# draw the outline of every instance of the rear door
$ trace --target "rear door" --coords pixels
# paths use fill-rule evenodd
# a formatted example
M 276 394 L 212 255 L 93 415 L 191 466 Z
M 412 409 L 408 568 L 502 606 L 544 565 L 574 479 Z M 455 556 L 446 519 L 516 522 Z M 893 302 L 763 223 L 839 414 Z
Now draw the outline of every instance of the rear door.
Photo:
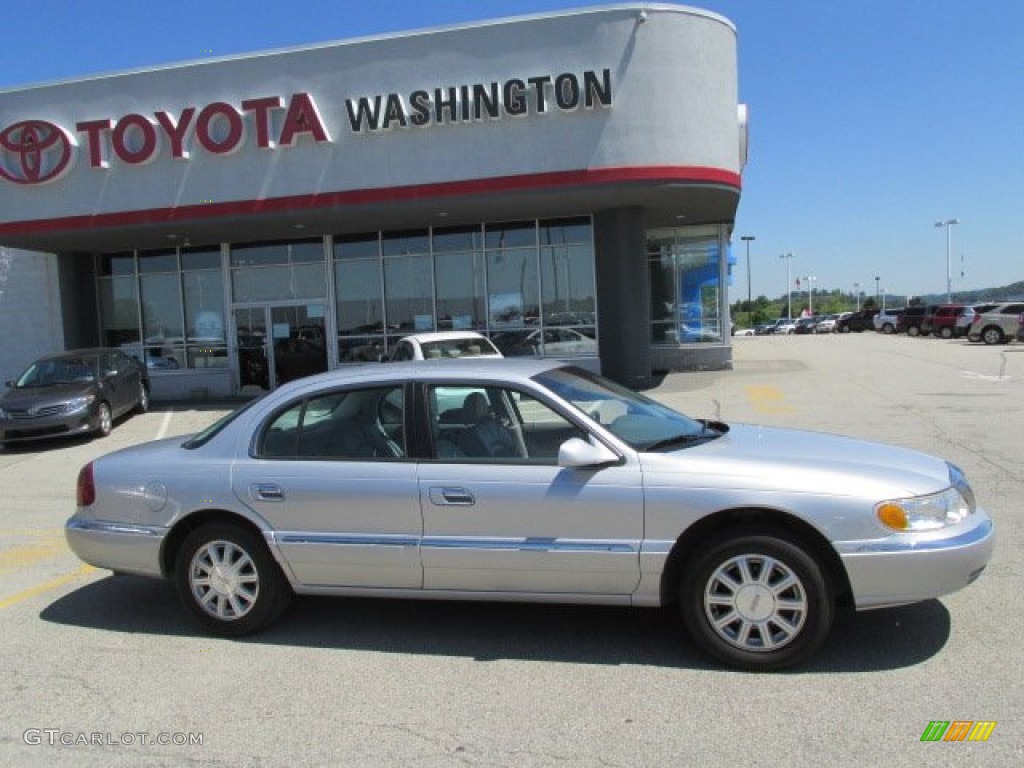
M 402 385 L 331 391 L 293 402 L 270 417 L 260 431 L 251 458 L 239 458 L 233 478 L 234 494 L 272 525 L 277 544 L 296 580 L 310 587 L 418 588 L 423 584 L 418 548 L 422 532 L 416 466 L 405 447 L 405 397 Z

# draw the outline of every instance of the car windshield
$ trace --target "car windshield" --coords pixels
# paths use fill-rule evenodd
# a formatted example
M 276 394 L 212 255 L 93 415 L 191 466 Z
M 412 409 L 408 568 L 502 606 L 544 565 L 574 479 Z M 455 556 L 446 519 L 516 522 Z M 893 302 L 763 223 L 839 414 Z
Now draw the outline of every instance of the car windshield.
M 74 358 L 57 358 L 43 359 L 35 362 L 19 377 L 15 384 L 15 388 L 27 388 L 46 387 L 73 384 L 91 383 L 96 380 L 97 359 L 93 357 L 78 357 Z
M 639 451 L 653 451 L 674 449 L 703 442 L 721 436 L 724 425 L 713 425 L 687 417 L 655 401 L 580 368 L 566 367 L 545 372 L 534 377 L 536 381 L 561 397 L 587 416 L 600 423 L 617 437 Z

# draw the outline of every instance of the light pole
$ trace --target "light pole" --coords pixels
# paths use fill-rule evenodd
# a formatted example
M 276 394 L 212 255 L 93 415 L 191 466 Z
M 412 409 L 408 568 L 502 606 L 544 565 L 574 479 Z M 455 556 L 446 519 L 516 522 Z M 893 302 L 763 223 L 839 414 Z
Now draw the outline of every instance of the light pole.
M 748 293 L 748 325 L 753 328 L 752 319 L 752 305 L 751 282 L 750 244 L 750 242 L 757 238 L 754 236 L 741 236 L 741 240 L 745 242 L 746 246 L 747 275 Z
M 856 310 L 859 311 L 860 309 L 860 290 L 859 292 L 860 285 L 859 281 L 854 283 L 856 306 Z
M 791 262 L 793 258 L 793 253 L 789 252 L 780 255 L 780 258 L 786 260 L 787 270 L 787 320 L 792 321 L 792 302 L 791 295 L 792 287 L 791 266 Z
M 947 295 L 947 303 L 952 303 L 951 278 L 951 227 L 960 223 L 956 217 L 942 221 L 935 222 L 935 227 L 939 228 L 944 227 L 946 231 L 946 273 Z
M 817 278 L 814 276 L 806 276 L 805 278 L 807 282 L 808 290 L 808 311 L 810 316 L 813 317 L 813 283 Z
M 876 286 L 876 307 L 880 307 L 880 276 L 875 276 Z

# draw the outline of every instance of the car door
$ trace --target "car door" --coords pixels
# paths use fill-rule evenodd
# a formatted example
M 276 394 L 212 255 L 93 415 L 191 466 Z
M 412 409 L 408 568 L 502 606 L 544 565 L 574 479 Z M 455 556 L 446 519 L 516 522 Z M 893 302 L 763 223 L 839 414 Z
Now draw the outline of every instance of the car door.
M 401 385 L 330 391 L 294 401 L 273 414 L 260 429 L 251 454 L 237 460 L 232 482 L 236 496 L 270 524 L 279 550 L 297 581 L 309 587 L 421 588 L 422 579 L 418 548 L 422 529 L 416 469 L 405 448 L 404 391 Z
M 120 416 L 130 407 L 128 403 L 132 395 L 124 379 L 127 372 L 118 366 L 118 359 L 116 353 L 108 351 L 98 354 L 99 379 L 101 383 L 101 387 L 115 417 Z
M 424 525 L 421 549 L 425 589 L 504 593 L 629 595 L 639 583 L 639 553 L 643 532 L 643 500 L 639 467 L 632 463 L 588 469 L 571 469 L 557 466 L 558 446 L 571 436 L 589 439 L 586 431 L 560 411 L 532 394 L 509 387 L 490 388 L 457 383 L 426 386 L 426 402 L 433 433 L 433 456 L 419 465 L 419 488 Z M 486 417 L 510 432 L 514 451 L 495 450 L 495 455 L 480 455 L 487 440 L 465 440 L 464 435 L 479 427 L 465 417 L 471 397 L 483 394 L 492 412 Z

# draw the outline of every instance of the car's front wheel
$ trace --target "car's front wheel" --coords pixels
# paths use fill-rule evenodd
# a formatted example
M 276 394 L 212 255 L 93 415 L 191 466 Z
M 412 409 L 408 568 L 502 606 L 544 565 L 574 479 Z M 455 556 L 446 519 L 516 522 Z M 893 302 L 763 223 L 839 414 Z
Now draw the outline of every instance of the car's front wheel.
M 811 656 L 827 637 L 834 617 L 834 602 L 823 567 L 815 558 L 794 541 L 774 532 L 753 533 L 736 532 L 711 540 L 701 554 L 695 556 L 685 571 L 681 582 L 680 605 L 683 618 L 692 639 L 702 650 L 731 666 L 749 670 L 768 670 L 793 666 Z
M 185 607 L 201 626 L 214 633 L 226 636 L 240 636 L 260 630 L 274 621 L 286 608 L 291 596 L 291 590 L 263 542 L 258 535 L 239 526 L 227 524 L 213 524 L 198 528 L 187 537 L 177 555 L 174 578 L 179 597 Z
M 149 404 L 150 406 L 148 387 L 144 384 L 140 384 L 137 400 L 136 409 L 137 413 L 144 414 L 149 410 Z
M 100 437 L 105 437 L 109 436 L 113 428 L 113 418 L 110 406 L 105 402 L 100 402 L 98 407 L 97 420 L 96 435 Z

